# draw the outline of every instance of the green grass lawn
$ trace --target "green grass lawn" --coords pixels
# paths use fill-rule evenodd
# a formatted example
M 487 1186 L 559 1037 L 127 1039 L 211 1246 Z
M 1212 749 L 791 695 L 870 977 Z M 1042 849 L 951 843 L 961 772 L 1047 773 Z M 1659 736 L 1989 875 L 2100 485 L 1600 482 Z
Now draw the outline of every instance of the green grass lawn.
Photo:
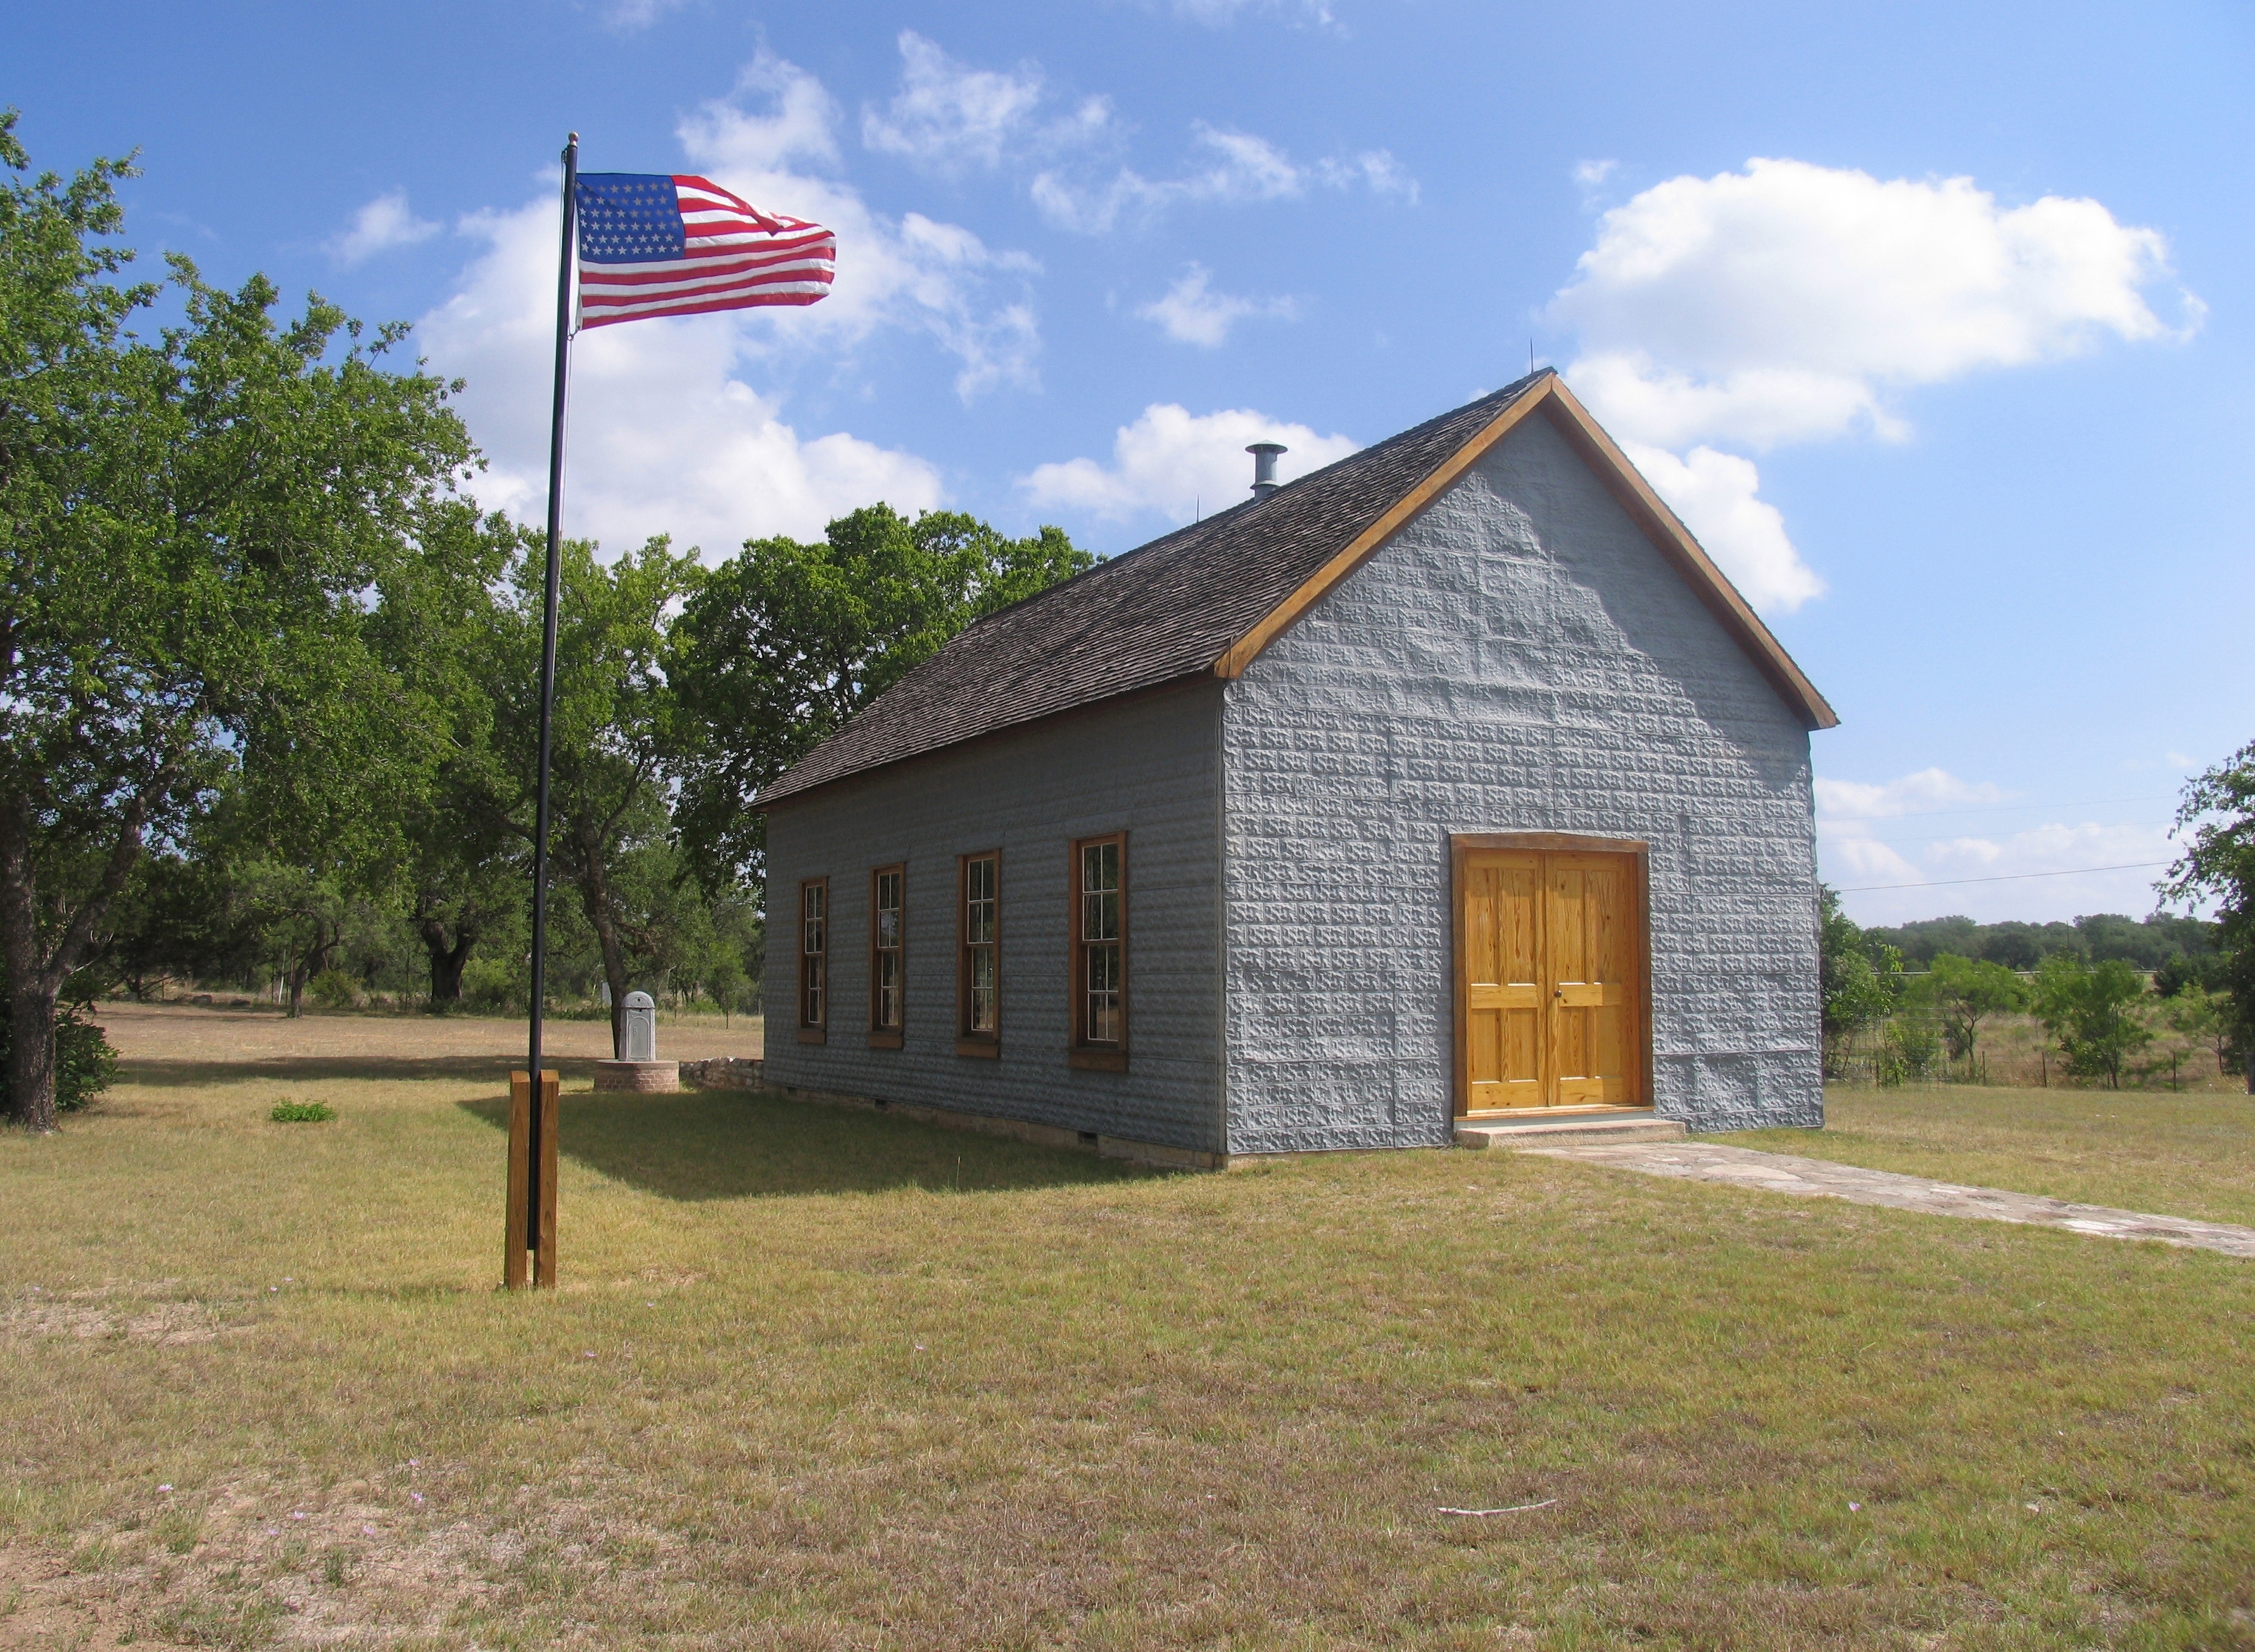
M 245 1078 L 141 1058 L 109 1100 L 47 1141 L 1 1134 L 0 1644 L 782 1648 L 2255 1647 L 2255 1271 L 2226 1256 L 1659 1180 L 1543 1158 L 1438 1151 L 1303 1159 L 1222 1176 L 1145 1175 L 1084 1156 L 741 1095 L 566 1096 L 560 1291 L 501 1296 L 499 1087 L 467 1067 L 309 1059 L 302 1078 L 270 1058 Z M 270 1122 L 283 1098 L 327 1102 L 334 1122 Z
M 1827 1094 L 1827 1127 L 1823 1132 L 1758 1131 L 1703 1138 L 1970 1185 L 1993 1186 L 2082 1202 L 2204 1220 L 2255 1226 L 2255 1099 L 2242 1093 L 1989 1088 L 1971 1085 L 1883 1089 L 1831 1087 Z

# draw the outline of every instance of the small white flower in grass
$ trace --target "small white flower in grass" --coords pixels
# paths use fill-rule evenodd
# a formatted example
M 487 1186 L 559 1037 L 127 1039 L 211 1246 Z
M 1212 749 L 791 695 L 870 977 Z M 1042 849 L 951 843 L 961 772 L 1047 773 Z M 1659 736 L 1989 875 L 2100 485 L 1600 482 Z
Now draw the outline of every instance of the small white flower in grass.
M 270 1536 L 278 1536 L 278 1529 L 270 1528 L 266 1529 L 266 1535 Z
M 278 1292 L 278 1286 L 270 1286 L 270 1292 Z
M 302 1512 L 293 1512 L 291 1517 L 294 1520 L 302 1521 L 308 1517 Z
M 373 1536 L 376 1535 L 376 1529 L 371 1524 L 363 1524 L 362 1529 L 364 1536 Z
M 585 1352 L 582 1357 L 591 1360 L 596 1358 L 596 1354 L 592 1351 Z
M 157 1489 L 161 1492 L 170 1493 L 174 1489 L 172 1485 L 167 1483 L 159 1485 Z
M 425 1500 L 419 1492 L 411 1492 L 410 1495 L 412 1501 L 418 1506 L 423 1505 Z
M 1850 1501 L 1847 1506 L 1850 1512 L 1860 1512 L 1860 1502 Z

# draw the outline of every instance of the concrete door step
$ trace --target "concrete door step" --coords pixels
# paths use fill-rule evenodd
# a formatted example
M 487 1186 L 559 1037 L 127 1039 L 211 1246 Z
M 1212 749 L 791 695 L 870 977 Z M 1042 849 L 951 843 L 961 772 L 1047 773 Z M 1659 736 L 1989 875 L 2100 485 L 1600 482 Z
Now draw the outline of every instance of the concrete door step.
M 1453 1139 L 1457 1147 L 1477 1149 L 1548 1147 L 1563 1145 L 1682 1140 L 1687 1133 L 1682 1122 L 1641 1112 L 1626 1114 L 1536 1114 L 1524 1119 L 1458 1121 Z

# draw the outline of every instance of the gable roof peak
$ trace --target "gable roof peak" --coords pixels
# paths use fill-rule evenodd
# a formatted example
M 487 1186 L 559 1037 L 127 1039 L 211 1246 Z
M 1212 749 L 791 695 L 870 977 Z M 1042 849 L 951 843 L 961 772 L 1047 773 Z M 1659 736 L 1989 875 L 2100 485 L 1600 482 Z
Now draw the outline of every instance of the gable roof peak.
M 1810 728 L 1837 725 L 1832 710 L 1683 526 L 1549 367 L 1269 491 L 1254 496 L 1149 542 L 976 622 L 909 673 L 760 793 L 755 806 L 765 806 L 849 776 L 1121 694 L 1207 675 L 1233 678 L 1304 611 L 1383 545 L 1528 417 L 1545 415 Z

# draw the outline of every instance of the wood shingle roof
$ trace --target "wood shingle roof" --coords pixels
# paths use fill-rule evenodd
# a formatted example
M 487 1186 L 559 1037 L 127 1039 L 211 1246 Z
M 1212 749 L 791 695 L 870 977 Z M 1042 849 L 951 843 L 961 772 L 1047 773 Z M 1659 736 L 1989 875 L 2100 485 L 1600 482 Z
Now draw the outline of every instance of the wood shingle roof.
M 864 771 L 1126 693 L 1203 675 L 1233 676 L 1305 607 L 1349 572 L 1528 412 L 1545 403 L 1562 429 L 1813 728 L 1830 727 L 1837 719 L 1721 574 L 1548 369 L 1277 489 L 1141 546 L 968 627 L 761 792 L 759 808 Z

